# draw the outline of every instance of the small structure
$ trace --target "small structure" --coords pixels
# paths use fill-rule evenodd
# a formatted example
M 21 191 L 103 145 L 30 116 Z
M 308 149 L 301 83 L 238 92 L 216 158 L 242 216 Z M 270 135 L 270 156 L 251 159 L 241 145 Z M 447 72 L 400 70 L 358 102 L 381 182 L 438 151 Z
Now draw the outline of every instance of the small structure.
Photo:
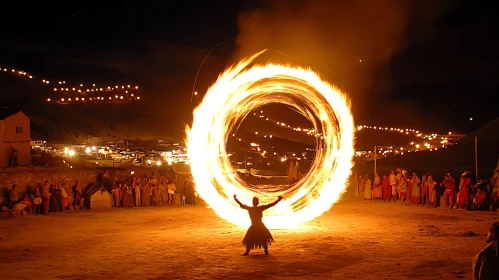
M 0 168 L 10 167 L 20 165 L 29 165 L 31 162 L 31 152 L 30 154 L 31 147 L 30 143 L 31 139 L 30 130 L 30 118 L 21 111 L 14 111 L 7 108 L 0 108 Z
M 112 207 L 112 195 L 103 187 L 91 194 L 90 203 L 90 209 L 107 209 Z
M 44 148 L 46 142 L 42 140 L 31 140 L 30 143 L 31 148 L 33 149 L 37 149 Z

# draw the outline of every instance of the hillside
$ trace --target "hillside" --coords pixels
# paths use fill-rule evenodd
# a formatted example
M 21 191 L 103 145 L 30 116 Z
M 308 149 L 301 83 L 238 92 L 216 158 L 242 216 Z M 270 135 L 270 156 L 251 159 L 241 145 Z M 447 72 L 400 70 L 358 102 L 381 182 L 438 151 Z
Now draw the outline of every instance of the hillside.
M 421 139 L 413 135 L 406 135 L 401 133 L 390 131 L 374 130 L 364 129 L 357 132 L 355 136 L 355 146 L 357 150 L 365 150 L 372 149 L 375 145 L 382 146 L 402 146 L 407 145 L 411 142 L 422 142 Z M 307 144 L 311 144 L 315 145 L 315 138 L 303 132 L 298 132 L 272 123 L 259 118 L 254 118 L 248 117 L 248 119 L 243 122 L 240 128 L 252 132 L 259 132 L 259 135 L 271 135 L 282 138 L 288 139 L 292 141 Z
M 497 164 L 499 155 L 499 117 L 488 124 L 465 137 L 458 144 L 448 148 L 435 151 L 426 151 L 414 153 L 407 153 L 403 155 L 385 158 L 377 161 L 377 167 L 380 172 L 386 172 L 401 167 L 418 172 L 428 172 L 439 173 L 450 172 L 460 175 L 465 169 L 475 171 L 475 137 L 478 137 L 478 160 L 479 172 L 482 178 L 488 177 L 494 170 Z M 364 172 L 372 172 L 375 163 L 371 162 L 364 166 L 358 168 Z
M 32 139 L 43 139 L 53 142 L 78 143 L 97 143 L 125 138 L 146 140 L 162 137 L 169 137 L 180 140 L 185 138 L 185 120 L 189 117 L 192 110 L 192 103 L 185 104 L 180 100 L 168 100 L 164 95 L 156 98 L 145 96 L 142 101 L 110 103 L 106 102 L 92 103 L 74 103 L 63 105 L 52 102 L 47 102 L 46 97 L 59 100 L 61 92 L 54 93 L 51 86 L 47 86 L 24 78 L 2 73 L 0 77 L 0 105 L 22 110 L 32 118 Z M 249 138 L 257 131 L 260 136 L 271 135 L 277 138 L 286 139 L 290 141 L 276 144 L 285 149 L 293 149 L 292 145 L 299 143 L 307 145 L 315 145 L 315 138 L 300 132 L 294 131 L 256 117 L 249 116 L 242 124 L 238 130 L 242 133 L 247 133 Z M 399 133 L 365 129 L 356 133 L 355 149 L 362 150 L 372 149 L 373 145 L 392 146 L 399 146 L 418 141 L 417 137 Z M 297 114 L 286 109 L 269 107 L 265 109 L 279 117 L 295 119 Z
M 140 101 L 115 103 L 103 102 L 99 104 L 93 103 L 76 103 L 63 105 L 46 101 L 47 96 L 53 97 L 52 88 L 17 77 L 1 73 L 0 78 L 0 105 L 10 108 L 24 111 L 32 120 L 32 139 L 45 139 L 51 142 L 80 143 L 114 140 L 121 138 L 138 139 L 149 139 L 157 137 L 172 136 L 183 139 L 183 123 L 169 120 L 159 112 L 147 110 L 148 103 Z

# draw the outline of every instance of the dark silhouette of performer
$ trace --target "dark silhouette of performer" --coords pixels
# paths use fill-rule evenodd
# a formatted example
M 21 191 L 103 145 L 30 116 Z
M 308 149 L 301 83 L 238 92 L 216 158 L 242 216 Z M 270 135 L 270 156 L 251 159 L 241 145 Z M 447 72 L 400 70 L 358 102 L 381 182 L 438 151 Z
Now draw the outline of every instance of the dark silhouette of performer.
M 267 256 L 268 254 L 268 247 L 274 240 L 270 232 L 266 227 L 262 221 L 264 211 L 276 205 L 280 201 L 282 200 L 282 196 L 279 196 L 277 200 L 271 204 L 259 206 L 259 199 L 256 197 L 253 198 L 253 206 L 251 207 L 243 204 L 238 200 L 236 195 L 234 195 L 234 200 L 239 204 L 241 208 L 247 210 L 249 214 L 251 221 L 251 225 L 248 230 L 242 242 L 246 249 L 246 250 L 243 256 L 249 255 L 250 250 L 263 247 Z

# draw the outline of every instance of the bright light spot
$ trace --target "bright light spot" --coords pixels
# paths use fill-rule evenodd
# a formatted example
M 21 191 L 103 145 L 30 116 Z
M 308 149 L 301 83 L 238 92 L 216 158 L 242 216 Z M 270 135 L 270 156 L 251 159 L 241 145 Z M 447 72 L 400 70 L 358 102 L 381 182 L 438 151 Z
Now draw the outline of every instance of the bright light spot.
M 159 161 L 156 162 L 157 166 L 161 166 L 161 162 Z
M 336 88 L 321 80 L 317 74 L 309 70 L 294 67 L 273 64 L 249 66 L 260 53 L 243 61 L 225 71 L 209 89 L 200 105 L 195 109 L 192 128 L 187 128 L 187 143 L 191 169 L 197 192 L 219 216 L 237 225 L 245 227 L 250 224 L 246 211 L 242 210 L 232 199 L 233 194 L 238 194 L 242 203 L 250 203 L 253 196 L 258 196 L 262 204 L 271 202 L 280 194 L 286 198 L 275 207 L 268 210 L 263 219 L 269 228 L 289 228 L 311 220 L 328 210 L 340 197 L 345 190 L 348 177 L 350 176 L 354 151 L 353 147 L 354 125 L 347 97 Z M 297 184 L 280 188 L 271 194 L 249 188 L 243 180 L 229 175 L 236 173 L 227 155 L 225 141 L 228 133 L 234 129 L 234 125 L 251 111 L 271 103 L 278 103 L 289 106 L 306 117 L 324 133 L 323 145 L 316 152 L 316 156 L 308 174 Z M 319 123 L 314 115 L 322 118 Z
M 91 152 L 91 148 L 87 147 L 85 150 L 86 153 L 90 153 Z
M 69 150 L 68 153 L 68 155 L 72 157 L 73 156 L 75 155 L 75 151 L 73 150 Z

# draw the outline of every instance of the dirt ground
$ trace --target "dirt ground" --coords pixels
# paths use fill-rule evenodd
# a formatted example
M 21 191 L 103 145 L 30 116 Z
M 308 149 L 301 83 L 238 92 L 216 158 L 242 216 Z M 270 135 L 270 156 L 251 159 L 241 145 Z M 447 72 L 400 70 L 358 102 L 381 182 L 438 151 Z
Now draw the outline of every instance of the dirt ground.
M 496 212 L 476 212 L 408 206 L 396 203 L 372 202 L 356 200 L 346 200 L 339 203 L 321 217 L 294 230 L 272 230 L 276 243 L 271 246 L 269 256 L 265 256 L 262 251 L 256 251 L 246 257 L 241 256 L 244 250 L 240 244 L 245 231 L 218 218 L 211 210 L 201 206 L 150 207 L 146 208 L 73 211 L 53 214 L 0 219 L 0 279 L 66 279 L 71 280 L 94 279 L 375 279 L 471 279 L 471 259 L 485 244 L 485 235 L 491 222 L 499 220 Z

